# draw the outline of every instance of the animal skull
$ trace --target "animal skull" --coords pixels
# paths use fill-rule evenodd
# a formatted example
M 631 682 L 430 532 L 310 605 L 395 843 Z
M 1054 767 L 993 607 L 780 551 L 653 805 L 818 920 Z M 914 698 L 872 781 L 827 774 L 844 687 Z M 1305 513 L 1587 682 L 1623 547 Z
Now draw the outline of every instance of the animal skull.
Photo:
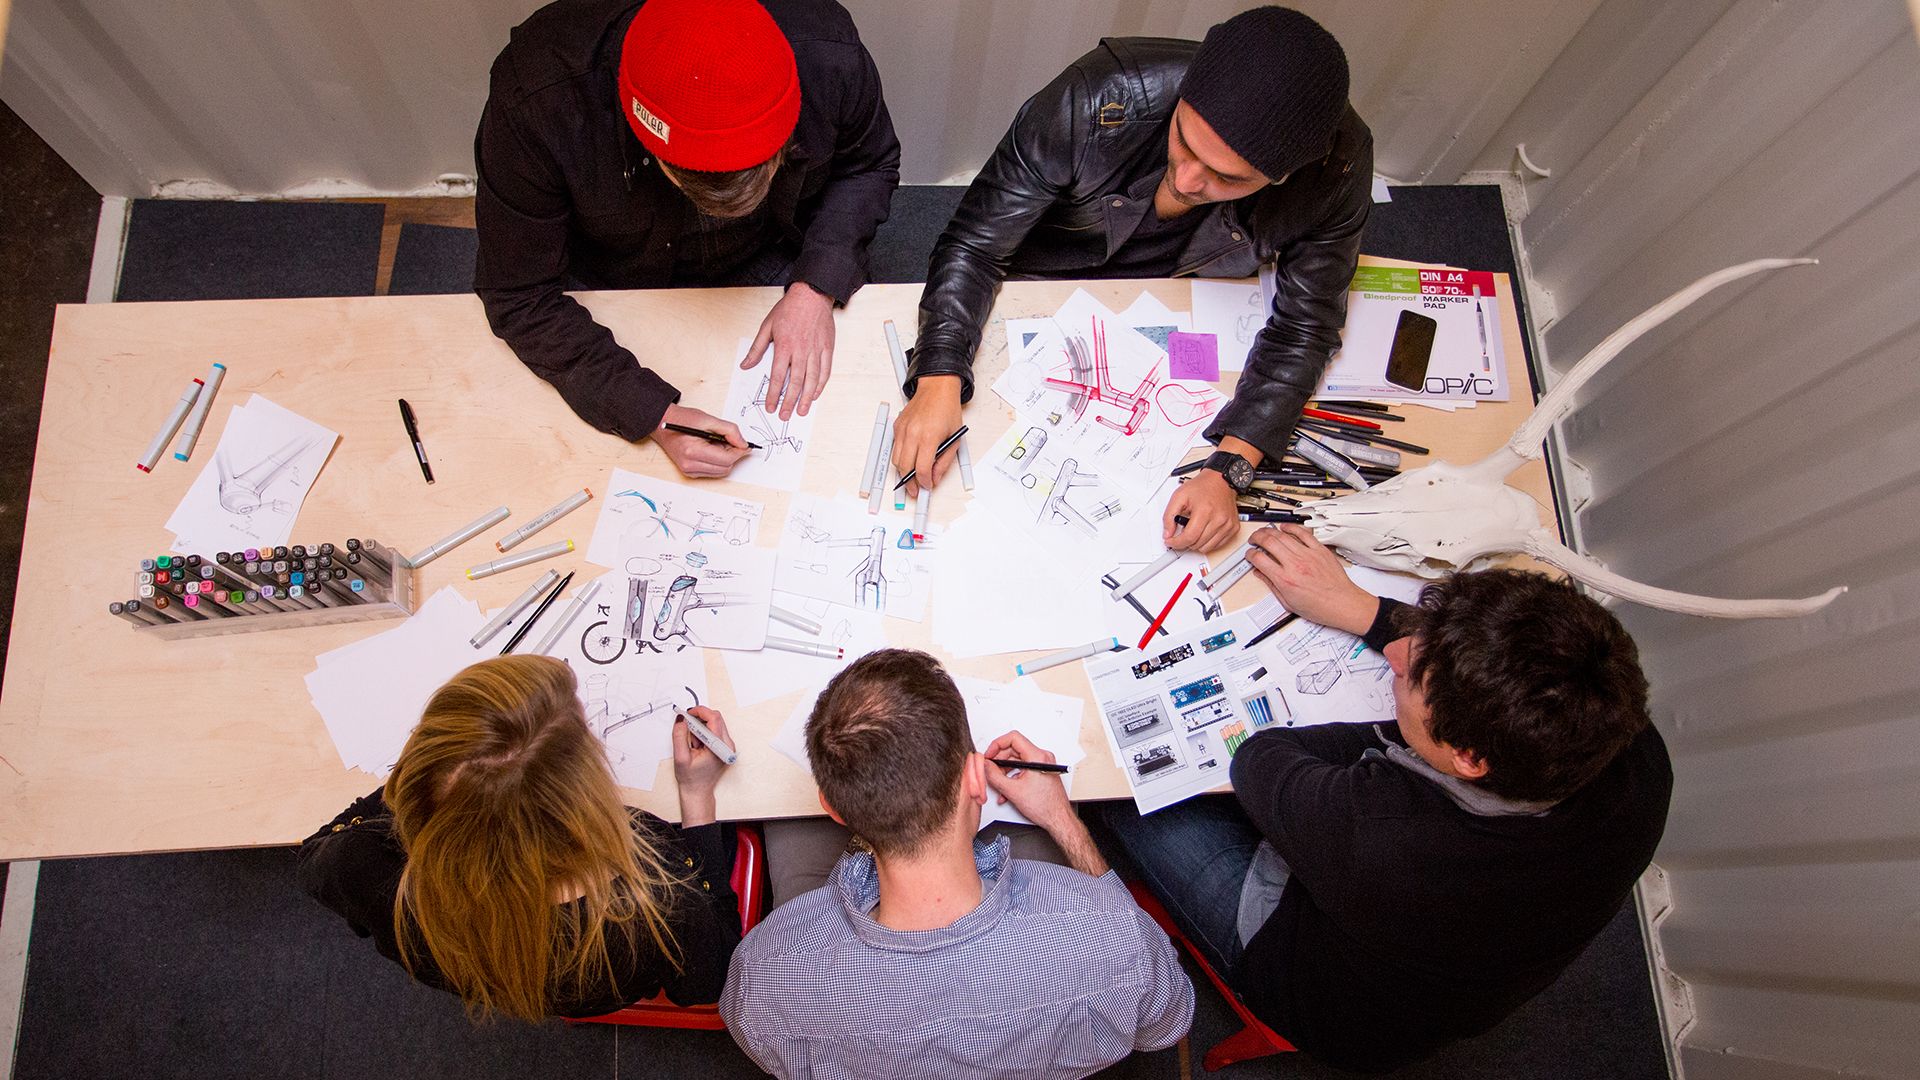
M 1616 575 L 1596 561 L 1561 544 L 1541 521 L 1533 498 L 1504 483 L 1506 477 L 1529 460 L 1540 458 L 1548 429 L 1573 409 L 1577 393 L 1600 369 L 1635 340 L 1718 286 L 1764 270 L 1818 262 L 1812 259 L 1762 259 L 1731 267 L 1702 278 L 1623 325 L 1582 358 L 1553 388 L 1502 448 L 1471 466 L 1440 462 L 1396 476 L 1363 491 L 1309 503 L 1300 509 L 1317 538 L 1361 565 L 1438 579 L 1453 570 L 1483 569 L 1499 554 L 1524 553 L 1551 564 L 1599 591 L 1651 606 L 1698 615 L 1739 618 L 1796 616 L 1819 610 L 1846 590 L 1841 586 L 1808 598 L 1735 600 L 1704 597 L 1654 587 Z

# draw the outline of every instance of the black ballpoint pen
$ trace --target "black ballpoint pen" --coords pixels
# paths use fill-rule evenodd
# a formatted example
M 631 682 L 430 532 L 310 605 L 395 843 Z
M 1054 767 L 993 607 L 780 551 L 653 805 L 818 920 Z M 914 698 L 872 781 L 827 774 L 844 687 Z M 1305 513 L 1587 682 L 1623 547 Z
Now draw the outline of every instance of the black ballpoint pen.
M 399 407 L 405 429 L 414 449 L 425 480 L 429 484 L 434 483 L 434 478 L 418 433 L 414 415 L 406 399 L 399 399 Z
M 941 442 L 933 453 L 936 460 L 968 432 L 968 425 L 963 425 Z M 917 474 L 917 469 L 911 470 L 896 483 L 894 490 L 898 490 L 914 479 Z

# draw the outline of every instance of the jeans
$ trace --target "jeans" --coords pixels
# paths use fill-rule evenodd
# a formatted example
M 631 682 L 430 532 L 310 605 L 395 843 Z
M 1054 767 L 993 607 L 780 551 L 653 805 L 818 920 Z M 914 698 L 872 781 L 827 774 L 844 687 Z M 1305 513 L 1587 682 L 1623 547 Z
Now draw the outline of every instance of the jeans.
M 1095 837 L 1111 862 L 1136 874 L 1165 906 L 1179 928 L 1204 953 L 1217 974 L 1226 979 L 1245 949 L 1239 928 L 1241 896 L 1261 835 L 1230 795 L 1200 796 L 1142 817 L 1129 800 L 1082 805 L 1082 813 L 1096 825 Z

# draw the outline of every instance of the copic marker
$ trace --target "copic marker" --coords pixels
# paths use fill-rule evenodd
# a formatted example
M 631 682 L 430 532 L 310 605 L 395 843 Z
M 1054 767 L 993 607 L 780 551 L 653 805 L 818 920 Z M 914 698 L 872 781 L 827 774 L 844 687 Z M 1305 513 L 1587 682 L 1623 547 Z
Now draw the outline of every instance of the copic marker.
M 574 578 L 575 573 L 570 571 L 555 584 L 543 597 L 527 617 L 509 638 L 499 655 L 508 655 L 525 637 L 530 630 Z
M 531 652 L 543 655 L 547 654 L 560 637 L 586 607 L 597 593 L 601 584 L 597 580 L 589 583 L 577 592 L 573 600 Z
M 182 394 L 144 454 L 136 463 L 136 469 L 148 474 L 164 452 L 167 443 L 179 429 L 201 393 L 205 381 L 196 377 Z
M 466 570 L 466 577 L 470 580 L 476 580 L 538 561 L 569 553 L 574 550 L 574 542 L 570 539 L 527 551 L 520 554 L 499 559 Z
M 805 632 L 817 636 L 822 632 L 822 625 L 818 622 L 799 614 L 783 608 L 778 605 L 770 605 L 769 609 L 771 618 Z
M 140 620 L 148 625 L 162 625 L 174 621 L 155 612 L 151 606 L 137 599 L 126 602 L 125 607 L 126 613 Z
M 770 635 L 765 638 L 765 648 L 829 659 L 844 659 L 844 649 L 840 647 L 783 638 Z
M 890 464 L 893 441 L 893 428 L 889 424 L 884 435 L 879 464 L 877 468 L 875 482 L 868 501 L 868 510 L 870 514 L 878 514 L 886 489 L 883 478 Z
M 930 510 L 931 487 L 923 485 L 919 489 L 916 498 L 915 516 L 912 536 L 916 543 L 923 541 L 927 538 L 928 522 Z
M 503 553 L 510 550 L 587 502 L 593 498 L 591 490 L 583 488 L 564 499 L 559 503 L 496 541 L 496 548 Z
M 1119 651 L 1125 647 L 1116 636 L 1091 642 L 1082 646 L 1056 652 L 1027 663 L 1015 665 L 1015 676 L 1022 676 L 1096 655 L 1105 652 Z
M 1216 597 L 1222 596 L 1240 580 L 1253 570 L 1250 560 L 1243 562 L 1213 585 L 1209 590 Z
M 406 560 L 409 566 L 415 568 L 423 567 L 481 532 L 506 519 L 511 514 L 507 506 L 499 506 L 439 541 L 422 550 Z
M 147 625 L 145 620 L 127 611 L 125 602 L 109 602 L 108 609 L 109 613 L 135 625 Z
M 877 404 L 874 424 L 864 465 L 861 483 L 858 492 L 860 498 L 869 498 L 875 482 L 875 472 L 881 469 L 880 450 L 885 437 L 890 411 L 889 402 L 882 401 Z
M 734 765 L 738 759 L 737 752 L 699 719 L 685 712 L 677 712 L 675 718 L 685 723 L 689 731 L 726 765 Z
M 1110 594 L 1112 599 L 1116 601 L 1121 600 L 1173 564 L 1181 556 L 1181 552 L 1168 550 L 1158 559 L 1137 573 L 1120 585 L 1113 588 Z
M 541 577 L 485 624 L 470 640 L 470 644 L 476 649 L 482 646 L 530 605 L 560 577 L 559 571 L 548 569 Z
M 179 461 L 188 461 L 227 369 L 223 363 L 214 362 L 186 418 L 175 445 L 174 458 Z

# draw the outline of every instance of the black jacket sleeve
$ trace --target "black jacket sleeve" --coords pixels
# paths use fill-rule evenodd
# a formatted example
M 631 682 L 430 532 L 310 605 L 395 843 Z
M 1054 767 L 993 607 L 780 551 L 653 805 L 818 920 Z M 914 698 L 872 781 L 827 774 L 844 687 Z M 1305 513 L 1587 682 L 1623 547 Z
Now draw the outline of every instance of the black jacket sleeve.
M 1267 459 L 1284 456 L 1303 406 L 1315 391 L 1333 351 L 1339 347 L 1346 316 L 1347 296 L 1357 264 L 1362 231 L 1371 209 L 1371 149 L 1346 167 L 1342 198 L 1335 200 L 1316 229 L 1291 241 L 1277 253 L 1275 295 L 1269 320 L 1257 335 L 1231 401 L 1208 426 L 1206 437 L 1216 443 L 1227 435 L 1255 445 Z
M 1308 888 L 1343 888 L 1355 874 L 1354 834 L 1360 810 L 1365 804 L 1361 771 L 1351 768 L 1369 748 L 1379 747 L 1371 724 L 1329 724 L 1295 729 L 1270 729 L 1249 739 L 1234 756 L 1230 769 L 1235 795 L 1255 826 Z
M 681 957 L 681 970 L 666 976 L 662 988 L 669 999 L 679 1005 L 710 1004 L 719 1000 L 732 954 L 742 938 L 737 897 L 730 883 L 734 856 L 722 828 L 718 823 L 687 829 L 674 829 L 685 852 L 680 866 L 670 868 L 687 876 L 687 883 L 670 919 Z
M 397 878 L 405 860 L 388 826 L 390 815 L 379 788 L 355 801 L 302 842 L 298 852 L 296 874 L 301 889 L 342 918 L 357 936 L 367 938 L 380 929 L 383 941 L 391 935 L 391 889 L 384 887 Z
M 679 391 L 636 359 L 563 288 L 567 266 L 571 204 L 558 164 L 524 129 L 521 116 L 501 87 L 496 71 L 496 88 L 485 109 L 476 138 L 477 189 L 475 206 L 478 246 L 475 286 L 492 329 L 530 369 L 551 383 L 580 417 L 597 428 L 637 442 L 658 428 L 669 405 L 679 402 Z
M 880 224 L 887 218 L 893 190 L 898 186 L 900 149 L 882 93 L 879 75 L 869 52 L 856 42 L 838 46 L 858 53 L 845 62 L 851 75 L 825 89 L 837 94 L 836 137 L 829 180 L 815 199 L 792 275 L 843 305 L 869 280 L 869 247 Z
M 994 299 L 1018 248 L 1046 212 L 1073 185 L 1077 149 L 1088 146 L 1085 80 L 1076 64 L 1025 102 L 996 150 L 969 187 L 948 226 L 935 245 L 920 306 L 919 331 L 906 385 L 909 397 L 924 375 L 956 375 L 962 379 L 962 402 L 969 401 L 974 391 L 972 367 Z

